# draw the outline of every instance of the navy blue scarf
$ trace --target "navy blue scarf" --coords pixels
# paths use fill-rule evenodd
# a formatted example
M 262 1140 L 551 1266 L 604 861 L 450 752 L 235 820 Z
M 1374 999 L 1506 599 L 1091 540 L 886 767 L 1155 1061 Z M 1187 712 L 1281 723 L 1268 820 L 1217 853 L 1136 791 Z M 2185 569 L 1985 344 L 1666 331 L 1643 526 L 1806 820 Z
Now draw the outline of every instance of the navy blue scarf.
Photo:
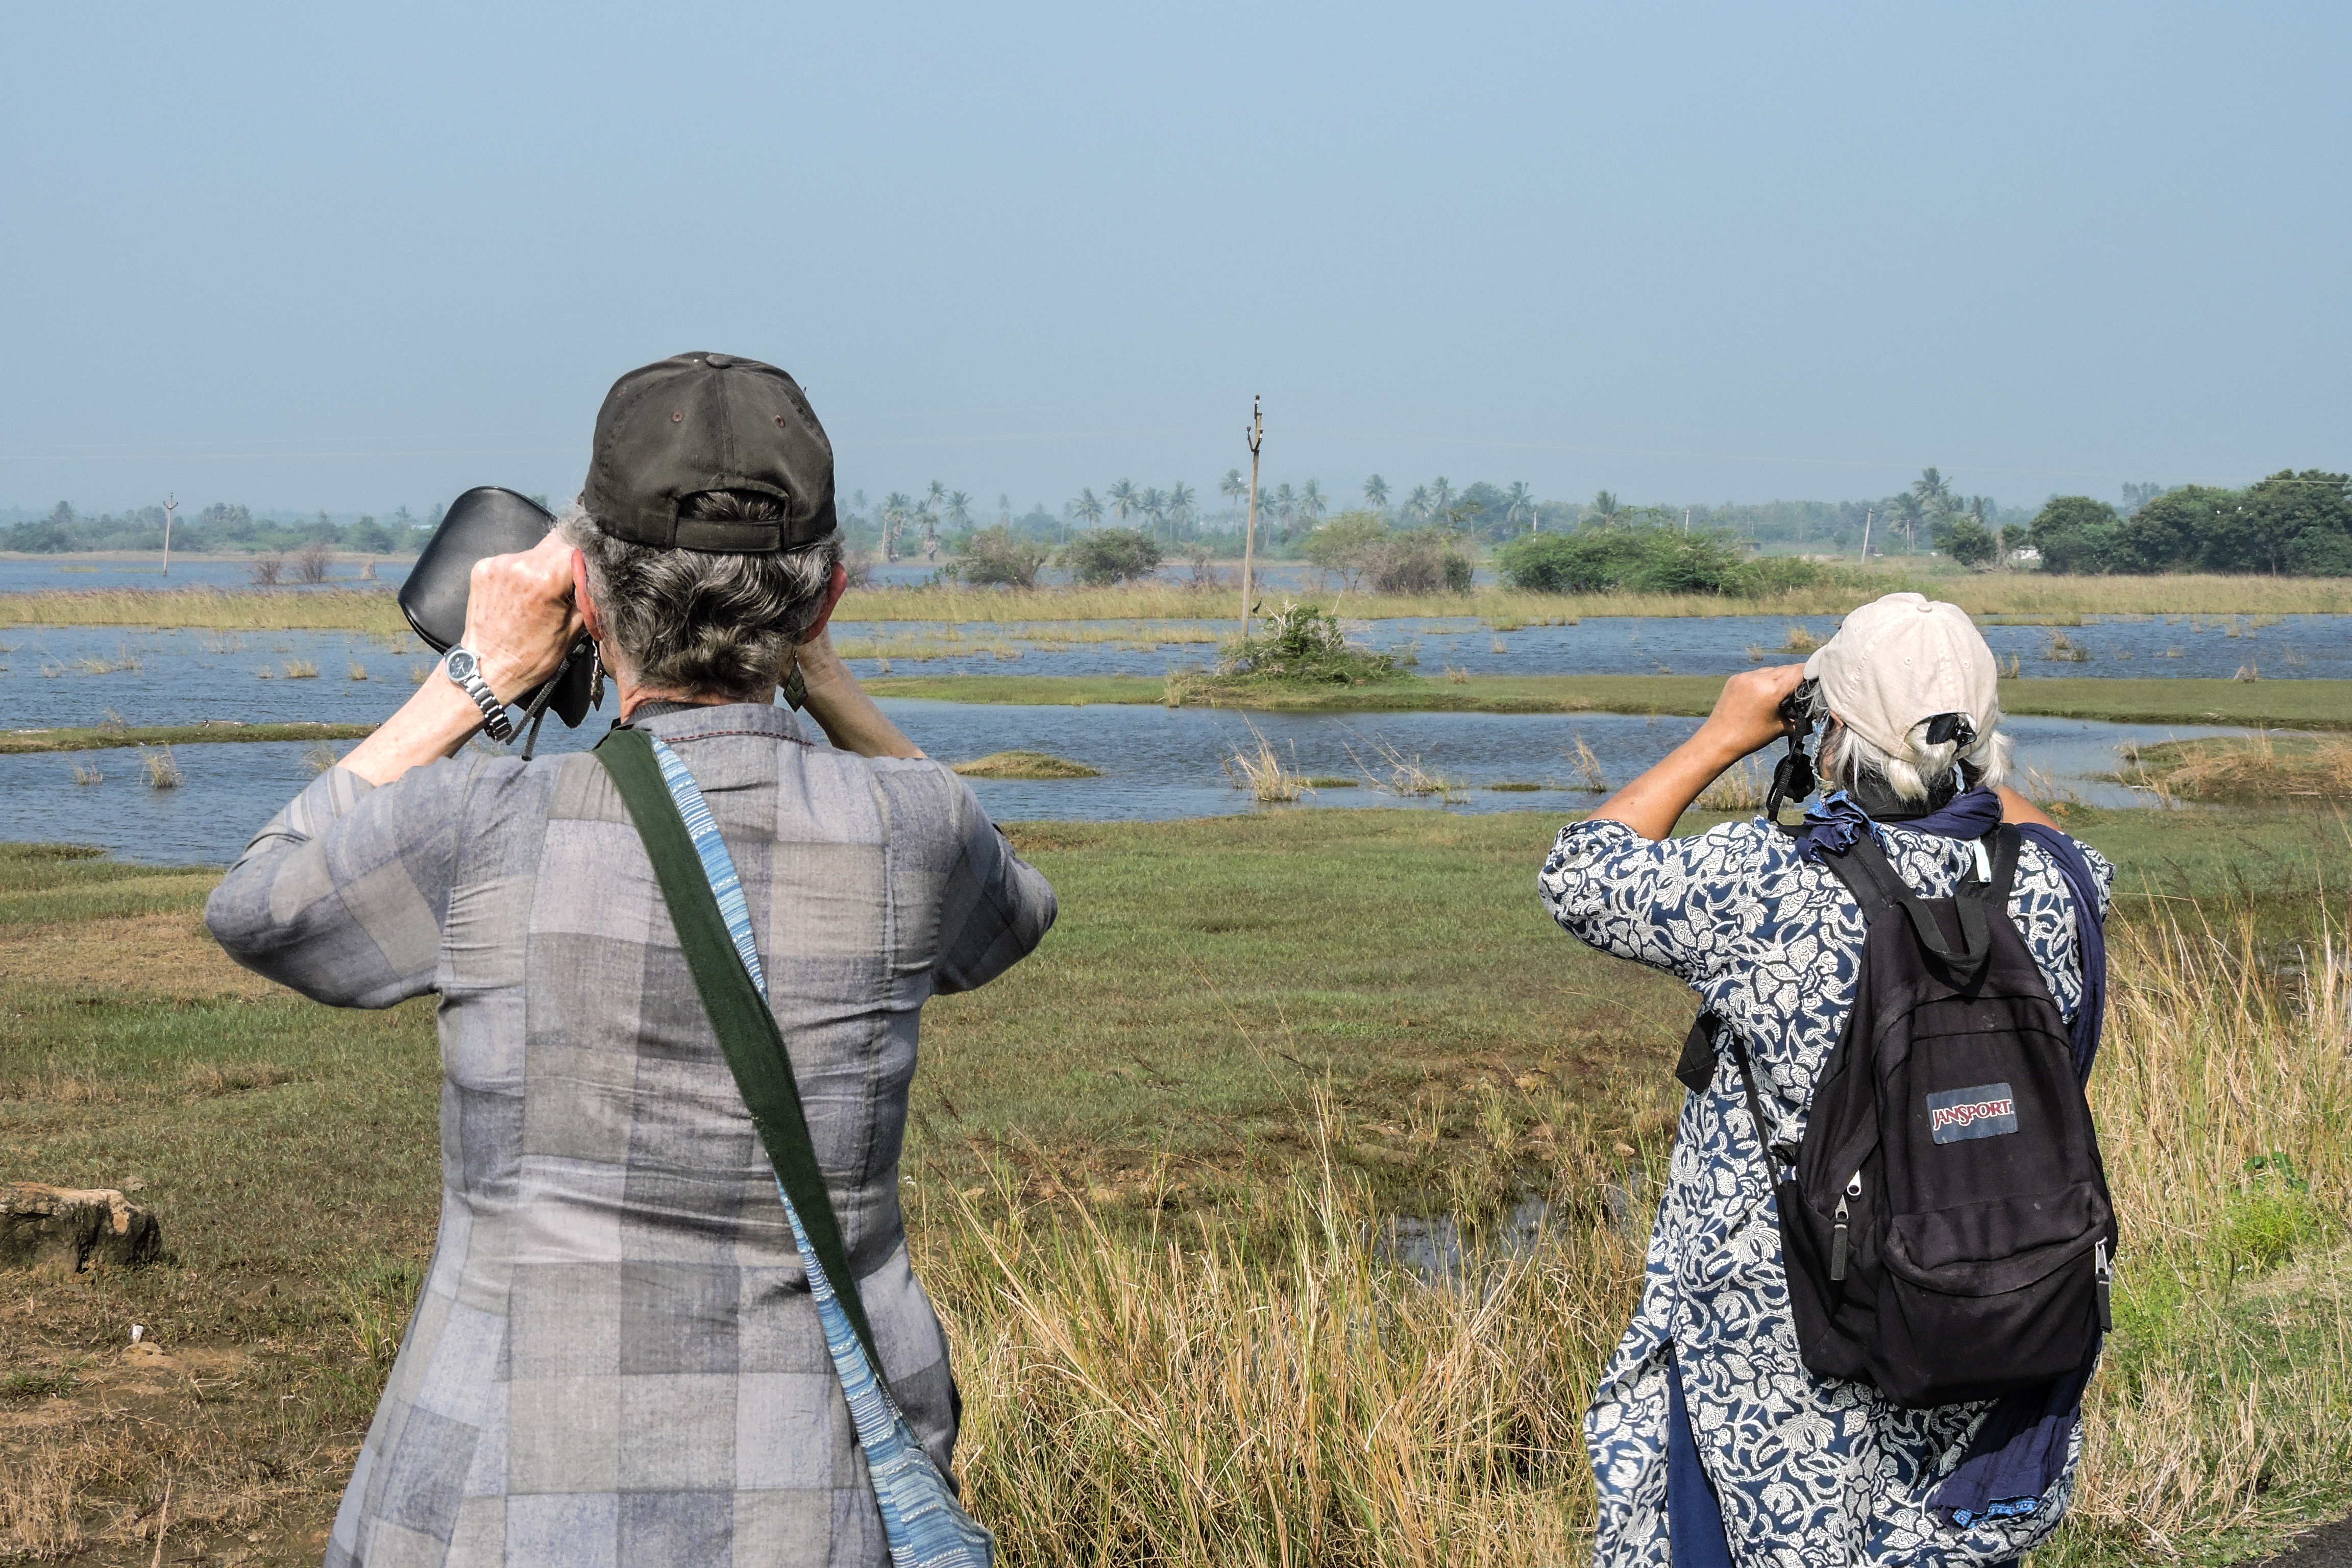
M 2006 1396 L 1988 1414 L 1957 1468 L 1937 1489 L 1929 1503 L 1963 1529 L 1981 1520 L 2032 1512 L 2063 1469 L 2085 1386 L 2096 1364 L 2100 1344 L 2096 1339 L 2080 1369 L 2042 1389 Z M 2100 1041 L 2107 977 L 2107 959 L 2095 881 L 2079 846 L 2063 832 L 2037 824 L 2021 824 L 2021 833 L 2053 859 L 2074 904 L 2084 992 L 2070 1031 L 2074 1062 L 2086 1083 Z M 1841 790 L 1808 809 L 1797 848 L 1801 858 L 1820 861 L 1824 853 L 1844 853 L 1872 825 L 1872 819 Z M 1968 841 L 1981 838 L 2000 824 L 2000 799 L 1990 789 L 1971 788 L 1932 813 L 1895 826 Z

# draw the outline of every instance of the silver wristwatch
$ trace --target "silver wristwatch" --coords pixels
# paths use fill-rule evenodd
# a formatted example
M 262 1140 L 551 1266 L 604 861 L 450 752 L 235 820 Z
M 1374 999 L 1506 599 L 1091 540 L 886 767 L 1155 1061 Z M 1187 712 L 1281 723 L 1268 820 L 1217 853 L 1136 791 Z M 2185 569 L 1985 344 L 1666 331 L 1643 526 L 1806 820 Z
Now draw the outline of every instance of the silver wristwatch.
M 495 741 L 504 744 L 512 739 L 514 729 L 504 704 L 499 702 L 479 672 L 479 659 L 473 651 L 462 646 L 450 647 L 443 666 L 449 679 L 460 687 L 482 711 L 487 731 Z

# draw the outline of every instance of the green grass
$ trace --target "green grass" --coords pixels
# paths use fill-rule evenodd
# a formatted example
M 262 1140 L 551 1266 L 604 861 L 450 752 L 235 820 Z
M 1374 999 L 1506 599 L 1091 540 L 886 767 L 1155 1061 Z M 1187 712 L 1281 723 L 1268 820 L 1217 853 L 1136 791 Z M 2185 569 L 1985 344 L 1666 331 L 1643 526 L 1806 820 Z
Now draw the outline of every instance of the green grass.
M 202 724 L 134 727 L 124 725 L 0 731 L 0 754 L 86 751 L 152 745 L 361 739 L 373 732 L 375 725 L 314 721 L 298 721 L 247 724 L 215 721 Z
M 2352 729 L 2352 680 L 2242 681 L 2188 679 L 2024 679 L 2000 683 L 2001 706 L 2011 714 L 2179 724 L 2223 724 L 2332 730 Z M 1711 710 L 1724 679 L 1715 676 L 1474 676 L 1461 683 L 1419 677 L 1390 685 L 1252 693 L 1217 705 L 1298 711 L 1476 711 L 1507 713 L 1580 711 L 1704 715 Z M 1169 699 L 1169 683 L 1160 677 L 892 676 L 862 682 L 871 695 L 988 704 L 1092 705 L 1161 703 Z
M 965 776 L 998 779 L 1050 780 L 1102 777 L 1102 771 L 1087 764 L 1034 751 L 1014 750 L 994 752 L 973 760 L 952 764 L 953 771 Z

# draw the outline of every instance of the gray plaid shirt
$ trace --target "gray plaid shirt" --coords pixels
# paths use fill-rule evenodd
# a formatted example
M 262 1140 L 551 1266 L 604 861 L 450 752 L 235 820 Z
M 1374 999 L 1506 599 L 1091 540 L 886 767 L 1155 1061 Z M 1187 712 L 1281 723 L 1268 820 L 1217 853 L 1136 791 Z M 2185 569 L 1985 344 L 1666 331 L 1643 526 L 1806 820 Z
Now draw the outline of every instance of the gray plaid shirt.
M 340 768 L 320 776 L 259 834 L 209 900 L 207 924 L 236 960 L 324 1003 L 379 1007 L 432 990 L 441 994 L 443 1206 L 433 1266 L 331 1536 L 328 1566 L 887 1563 L 878 1515 L 768 1162 L 707 1019 L 635 826 L 599 763 L 582 753 L 523 763 L 467 752 L 377 789 Z M 786 709 L 735 705 L 667 711 L 641 721 L 685 760 L 710 804 L 742 877 L 775 1009 L 887 1377 L 915 1428 L 944 1470 L 956 1436 L 955 1400 L 940 1326 L 907 1258 L 897 1186 L 920 1006 L 932 994 L 982 985 L 1034 949 L 1055 915 L 1051 888 L 1003 842 L 964 783 L 932 761 L 868 760 L 812 744 Z

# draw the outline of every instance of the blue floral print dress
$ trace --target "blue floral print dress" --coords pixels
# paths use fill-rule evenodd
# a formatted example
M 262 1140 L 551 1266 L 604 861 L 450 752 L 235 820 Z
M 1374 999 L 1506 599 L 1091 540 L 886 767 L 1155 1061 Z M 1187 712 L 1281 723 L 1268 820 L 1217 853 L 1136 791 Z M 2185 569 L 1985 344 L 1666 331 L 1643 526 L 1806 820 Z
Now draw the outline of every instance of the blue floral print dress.
M 1735 1064 L 1723 1054 L 1708 1091 L 1687 1096 L 1649 1247 L 1642 1302 L 1597 1386 L 1585 1425 L 1601 1500 L 1594 1562 L 1601 1568 L 1665 1568 L 1670 1557 L 1666 1501 L 1670 1366 L 1677 1360 L 1699 1458 L 1717 1492 L 1732 1560 L 1743 1568 L 1947 1568 L 2011 1561 L 2047 1535 L 2063 1515 L 2081 1448 L 2078 1428 L 2060 1475 L 2032 1513 L 1957 1527 L 1929 1507 L 1929 1493 L 1958 1465 L 1990 1405 L 1974 1403 L 1916 1412 L 1890 1404 L 1867 1384 L 1817 1376 L 1802 1364 L 1790 1312 L 1775 1199 Z M 1597 949 L 1676 974 L 1746 1043 L 1775 1137 L 1796 1141 L 1822 1059 L 1838 1040 L 1853 1002 L 1865 931 L 1861 910 L 1831 869 L 1798 858 L 1793 841 L 1759 819 L 1657 843 L 1612 820 L 1572 823 L 1563 829 L 1539 876 L 1540 897 L 1561 927 Z M 2029 841 L 2021 853 L 2010 911 L 2070 1022 L 2083 1000 L 2082 968 L 2073 901 L 2053 858 Z M 1925 897 L 1947 897 L 1974 859 L 1967 842 L 1878 824 L 1873 829 L 1905 881 Z M 2086 847 L 2104 916 L 2114 868 Z

